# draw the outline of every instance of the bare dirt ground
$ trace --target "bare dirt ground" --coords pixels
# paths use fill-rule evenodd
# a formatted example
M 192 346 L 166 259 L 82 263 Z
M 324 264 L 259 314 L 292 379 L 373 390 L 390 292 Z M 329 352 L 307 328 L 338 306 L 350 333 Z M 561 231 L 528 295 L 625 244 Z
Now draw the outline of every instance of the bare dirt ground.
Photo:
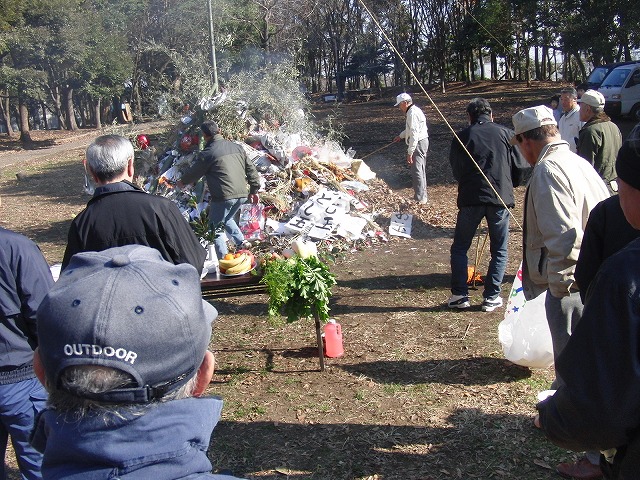
M 345 355 L 337 359 L 326 359 L 327 371 L 319 372 L 313 321 L 300 321 L 285 325 L 271 325 L 266 317 L 266 295 L 225 298 L 214 302 L 220 313 L 211 342 L 218 364 L 210 392 L 225 399 L 223 418 L 214 433 L 209 453 L 215 468 L 231 469 L 236 475 L 252 479 L 338 480 L 543 479 L 555 479 L 554 464 L 574 458 L 575 454 L 552 446 L 531 426 L 537 392 L 548 387 L 552 374 L 551 369 L 531 370 L 504 361 L 496 330 L 504 311 L 480 312 L 481 288 L 471 292 L 472 309 L 452 312 L 444 305 L 449 295 L 449 249 L 454 228 L 456 188 L 447 162 L 452 135 L 436 109 L 422 93 L 413 97 L 425 109 L 429 122 L 431 144 L 428 159 L 429 204 L 421 206 L 412 201 L 409 172 L 404 165 L 404 147 L 399 143 L 367 156 L 387 144 L 405 125 L 401 112 L 391 106 L 396 92 L 389 92 L 381 100 L 338 105 L 317 103 L 313 111 L 318 118 L 333 114 L 344 124 L 345 147 L 352 147 L 378 175 L 365 199 L 378 212 L 377 222 L 386 229 L 390 215 L 398 210 L 414 215 L 412 239 L 392 238 L 347 253 L 331 268 L 338 278 L 331 304 L 331 313 L 343 326 Z M 69 221 L 89 199 L 82 195 L 81 145 L 72 149 L 3 167 L 0 174 L 1 224 L 36 239 L 51 264 L 61 260 Z M 491 101 L 496 122 L 511 125 L 510 118 L 518 109 L 543 102 L 561 87 L 555 84 L 484 83 L 451 86 L 446 94 L 428 92 L 455 131 L 465 126 L 464 108 L 470 99 L 480 95 Z M 507 296 L 521 255 L 522 188 L 519 189 L 511 228 L 509 265 L 502 295 Z M 620 121 L 621 130 L 627 132 L 634 122 Z M 485 272 L 488 261 L 486 252 L 478 265 Z M 0 138 L 0 152 L 9 146 Z

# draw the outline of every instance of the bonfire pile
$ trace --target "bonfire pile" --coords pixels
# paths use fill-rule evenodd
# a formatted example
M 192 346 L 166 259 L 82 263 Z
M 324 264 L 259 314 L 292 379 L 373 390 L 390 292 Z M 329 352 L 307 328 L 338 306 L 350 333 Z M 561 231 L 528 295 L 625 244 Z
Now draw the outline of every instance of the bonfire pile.
M 240 215 L 240 226 L 255 251 L 280 252 L 290 247 L 293 241 L 300 238 L 314 240 L 322 251 L 333 253 L 360 247 L 368 243 L 387 239 L 375 222 L 374 213 L 368 203 L 361 200 L 369 189 L 367 183 L 376 176 L 362 161 L 353 158 L 355 152 L 345 151 L 337 143 L 291 131 L 276 124 L 269 127 L 248 119 L 248 134 L 242 139 L 233 140 L 243 147 L 261 175 L 260 206 L 244 205 Z M 141 184 L 148 192 L 167 197 L 176 203 L 205 246 L 212 242 L 214 233 L 209 231 L 207 217 L 209 196 L 204 179 L 188 189 L 181 190 L 175 185 L 182 173 L 195 159 L 198 151 L 204 146 L 197 127 L 206 119 L 217 119 L 216 108 L 220 103 L 219 99 L 200 103 L 194 110 L 188 110 L 168 135 L 169 146 L 160 154 L 151 149 L 140 150 L 137 155 Z M 224 124 L 220 122 L 223 135 Z

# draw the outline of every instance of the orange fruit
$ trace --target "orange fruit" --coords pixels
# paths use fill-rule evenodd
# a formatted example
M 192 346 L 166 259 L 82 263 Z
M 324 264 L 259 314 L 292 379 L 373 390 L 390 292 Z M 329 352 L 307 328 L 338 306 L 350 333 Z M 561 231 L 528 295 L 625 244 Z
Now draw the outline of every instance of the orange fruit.
M 228 253 L 224 255 L 223 259 L 226 260 L 230 260 L 234 258 L 234 254 L 230 253 Z

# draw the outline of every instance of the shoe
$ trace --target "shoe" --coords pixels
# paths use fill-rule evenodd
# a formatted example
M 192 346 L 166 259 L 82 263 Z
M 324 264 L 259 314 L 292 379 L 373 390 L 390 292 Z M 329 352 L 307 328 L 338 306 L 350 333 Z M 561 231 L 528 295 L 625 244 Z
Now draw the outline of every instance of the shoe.
M 449 299 L 447 304 L 449 308 L 455 308 L 462 309 L 469 308 L 470 304 L 469 299 L 467 295 L 452 295 Z
M 423 205 L 428 203 L 428 201 L 425 197 L 424 199 L 420 200 L 417 201 L 418 204 Z
M 487 312 L 491 312 L 495 310 L 495 309 L 503 306 L 503 302 L 501 298 L 502 297 L 497 297 L 494 299 L 484 299 L 481 307 L 482 311 Z
M 557 473 L 564 477 L 579 480 L 595 480 L 603 478 L 603 474 L 599 465 L 592 464 L 585 456 L 574 462 L 559 463 L 556 468 Z

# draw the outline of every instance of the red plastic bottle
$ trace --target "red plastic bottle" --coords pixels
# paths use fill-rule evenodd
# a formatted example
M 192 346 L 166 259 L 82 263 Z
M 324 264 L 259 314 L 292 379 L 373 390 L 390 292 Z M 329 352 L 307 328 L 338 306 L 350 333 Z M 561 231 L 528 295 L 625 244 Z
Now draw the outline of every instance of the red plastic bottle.
M 341 325 L 331 318 L 324 326 L 325 352 L 325 357 L 333 358 L 342 356 L 344 352 L 343 347 Z

